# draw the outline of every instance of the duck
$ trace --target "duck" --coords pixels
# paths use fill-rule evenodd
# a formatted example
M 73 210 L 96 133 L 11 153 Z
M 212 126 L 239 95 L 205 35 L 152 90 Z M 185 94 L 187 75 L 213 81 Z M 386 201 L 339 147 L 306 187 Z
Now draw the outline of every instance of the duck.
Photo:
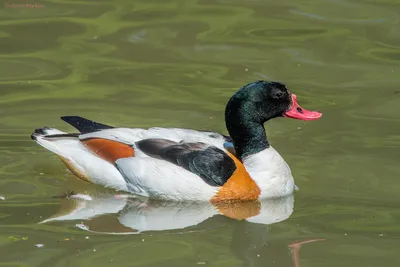
M 229 135 L 213 131 L 178 128 L 153 127 L 149 129 L 116 127 L 94 121 L 78 116 L 64 116 L 60 118 L 78 130 L 78 133 L 65 132 L 47 126 L 34 130 L 30 137 L 38 144 L 56 155 L 74 175 L 84 181 L 147 198 L 174 201 L 203 201 L 215 203 L 220 202 L 251 201 L 282 197 L 292 194 L 297 189 L 290 167 L 279 153 L 270 144 L 267 138 L 264 124 L 271 119 L 282 117 L 308 121 L 320 119 L 322 112 L 306 110 L 298 104 L 297 96 L 290 91 L 284 83 L 273 81 L 258 80 L 244 85 L 231 96 L 225 107 L 225 124 Z

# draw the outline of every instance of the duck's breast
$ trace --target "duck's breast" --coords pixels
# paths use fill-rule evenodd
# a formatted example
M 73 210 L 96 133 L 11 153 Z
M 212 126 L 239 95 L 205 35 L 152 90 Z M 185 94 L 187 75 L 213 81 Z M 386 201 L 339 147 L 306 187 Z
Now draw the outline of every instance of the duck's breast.
M 293 177 L 289 166 L 279 153 L 272 147 L 270 147 L 255 154 L 248 156 L 243 159 L 243 164 L 251 177 L 256 183 L 261 190 L 260 198 L 271 198 L 285 196 L 292 194 L 294 190 L 295 186 Z

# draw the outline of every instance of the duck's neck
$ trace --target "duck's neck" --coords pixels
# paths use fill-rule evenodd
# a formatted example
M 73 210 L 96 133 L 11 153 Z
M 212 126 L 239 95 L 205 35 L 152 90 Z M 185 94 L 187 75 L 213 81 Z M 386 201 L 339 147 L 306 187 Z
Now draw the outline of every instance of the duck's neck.
M 227 114 L 226 122 L 226 126 L 229 133 L 233 141 L 237 157 L 242 160 L 245 157 L 259 152 L 265 149 L 270 147 L 267 138 L 263 124 L 259 122 L 248 120 L 247 116 L 243 116 L 243 114 Z

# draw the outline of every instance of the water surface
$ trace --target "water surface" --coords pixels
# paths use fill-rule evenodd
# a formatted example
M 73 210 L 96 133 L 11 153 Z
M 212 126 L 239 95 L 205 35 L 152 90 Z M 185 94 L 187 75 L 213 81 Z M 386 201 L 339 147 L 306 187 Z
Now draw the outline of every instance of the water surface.
M 256 1 L 210 0 L 190 1 L 78 1 L 40 0 L 40 8 L 10 8 L 4 4 L 0 11 L 0 194 L 6 200 L 0 200 L 0 266 L 258 266 L 395 266 L 399 264 L 400 213 L 398 208 L 400 139 L 398 108 L 400 94 L 399 81 L 400 41 L 399 14 L 400 2 L 394 0 Z M 226 133 L 223 118 L 224 104 L 241 85 L 260 79 L 283 81 L 296 95 L 302 106 L 323 111 L 323 119 L 311 122 L 277 119 L 266 124 L 269 141 L 289 163 L 300 190 L 295 194 L 294 202 L 274 203 L 274 213 L 267 218 L 281 218 L 274 223 L 261 224 L 210 213 L 182 229 L 156 229 L 137 233 L 134 222 L 146 214 L 142 204 L 114 198 L 115 192 L 82 182 L 73 176 L 55 156 L 30 140 L 30 134 L 35 128 L 47 126 L 74 131 L 58 117 L 65 115 L 78 115 L 116 126 L 137 127 L 166 126 L 205 129 Z M 91 195 L 95 201 L 67 200 L 51 197 L 70 191 Z M 83 207 L 87 213 L 68 220 L 41 222 L 46 219 L 64 215 Z M 170 211 L 167 207 L 163 212 L 150 213 L 149 218 L 166 222 Z M 290 244 L 315 239 L 320 241 L 304 244 L 298 252 Z M 8 4 L 26 4 L 15 0 L 9 0 Z M 183 206 L 182 215 L 191 210 Z M 195 208 L 199 214 L 203 208 Z

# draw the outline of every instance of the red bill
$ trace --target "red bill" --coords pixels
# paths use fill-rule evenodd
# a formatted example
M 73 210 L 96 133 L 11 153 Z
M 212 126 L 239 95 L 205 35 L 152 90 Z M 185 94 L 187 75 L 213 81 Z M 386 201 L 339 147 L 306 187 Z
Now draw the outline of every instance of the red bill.
M 302 120 L 308 121 L 309 120 L 316 120 L 322 117 L 322 113 L 315 111 L 310 111 L 303 108 L 298 104 L 296 95 L 292 93 L 292 105 L 290 109 L 285 112 L 284 111 L 284 116 L 287 117 Z

